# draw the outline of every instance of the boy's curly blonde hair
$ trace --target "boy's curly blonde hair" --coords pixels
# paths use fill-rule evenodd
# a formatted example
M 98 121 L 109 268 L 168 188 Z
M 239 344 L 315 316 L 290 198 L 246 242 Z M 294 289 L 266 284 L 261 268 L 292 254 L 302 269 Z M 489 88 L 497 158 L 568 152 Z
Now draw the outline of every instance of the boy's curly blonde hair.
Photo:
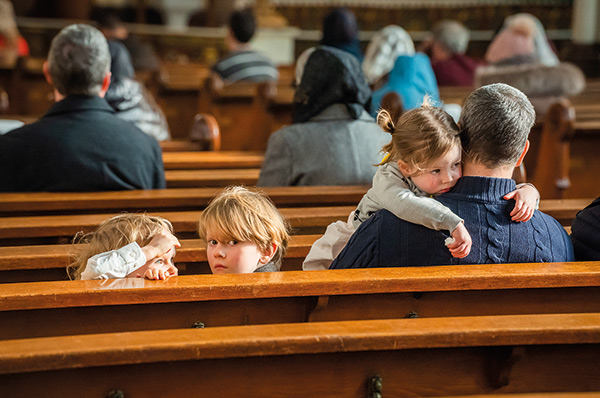
M 226 188 L 215 198 L 211 202 L 201 215 L 199 225 L 199 235 L 202 240 L 207 241 L 207 230 L 211 230 L 211 233 L 215 234 L 214 238 L 223 241 L 236 240 L 242 242 L 253 242 L 262 250 L 268 250 L 272 243 L 277 244 L 277 249 L 271 261 L 279 268 L 283 257 L 287 249 L 289 238 L 289 228 L 288 224 L 267 196 L 257 191 L 253 191 L 241 186 L 232 186 Z
M 170 222 L 164 218 L 142 214 L 121 214 L 104 221 L 95 231 L 89 233 L 76 236 L 74 240 L 75 248 L 73 256 L 74 261 L 66 268 L 70 278 L 75 280 L 80 279 L 82 273 L 85 269 L 88 259 L 97 254 L 113 250 L 116 250 L 129 244 L 135 242 L 141 247 L 146 246 L 155 235 L 165 230 L 173 234 L 173 228 Z

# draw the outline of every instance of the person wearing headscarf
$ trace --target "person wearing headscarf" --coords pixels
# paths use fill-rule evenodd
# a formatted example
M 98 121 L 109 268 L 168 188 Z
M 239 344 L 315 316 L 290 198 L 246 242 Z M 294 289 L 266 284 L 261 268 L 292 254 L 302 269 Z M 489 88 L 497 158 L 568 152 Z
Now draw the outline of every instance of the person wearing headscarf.
M 108 40 L 109 49 L 111 57 L 111 83 L 105 97 L 110 106 L 116 111 L 119 118 L 132 122 L 141 130 L 159 141 L 170 139 L 170 134 L 165 116 L 152 97 L 150 93 L 146 91 L 142 84 L 135 79 L 135 74 L 130 55 L 126 48 L 122 43 L 115 40 Z
M 363 61 L 363 55 L 358 38 L 358 30 L 355 16 L 349 9 L 342 7 L 333 9 L 324 19 L 323 24 L 322 37 L 321 44 L 327 46 L 334 47 L 348 52 L 356 57 L 359 61 Z
M 558 58 L 554 50 L 545 33 L 545 30 L 540 20 L 531 14 L 527 13 L 519 13 L 514 15 L 507 17 L 504 24 L 505 27 L 528 25 L 534 27 L 532 34 L 534 48 L 533 49 L 533 58 L 535 61 L 547 66 L 555 66 L 559 64 Z
M 13 68 L 18 58 L 30 55 L 29 54 L 29 48 L 27 42 L 20 34 L 17 27 L 15 17 L 14 10 L 11 2 L 7 0 L 0 0 L 0 66 L 6 68 Z
M 529 14 L 517 14 L 506 18 L 503 27 L 491 43 L 485 55 L 485 59 L 490 65 L 477 68 L 474 86 L 479 87 L 494 83 L 505 83 L 517 88 L 526 94 L 534 105 L 538 118 L 543 117 L 551 105 L 563 98 L 578 95 L 585 87 L 585 77 L 582 71 L 574 64 L 559 61 L 553 52 L 545 35 L 541 21 Z
M 437 84 L 430 60 L 425 54 L 416 52 L 413 41 L 406 31 L 399 26 L 389 25 L 375 35 L 369 44 L 363 64 L 363 70 L 370 83 L 375 85 L 376 89 L 373 94 L 371 114 L 375 115 L 379 109 L 382 98 L 388 93 L 392 91 L 396 92 L 401 98 L 403 110 L 409 110 L 422 105 L 425 96 L 429 96 L 431 101 L 436 105 L 440 100 Z
M 294 98 L 293 113 L 293 124 L 274 132 L 270 137 L 258 182 L 259 186 L 327 185 L 370 184 L 376 169 L 373 165 L 378 164 L 382 157 L 379 150 L 390 140 L 368 113 L 371 91 L 356 58 L 345 51 L 326 46 L 321 46 L 307 50 L 299 57 L 296 70 L 297 87 Z

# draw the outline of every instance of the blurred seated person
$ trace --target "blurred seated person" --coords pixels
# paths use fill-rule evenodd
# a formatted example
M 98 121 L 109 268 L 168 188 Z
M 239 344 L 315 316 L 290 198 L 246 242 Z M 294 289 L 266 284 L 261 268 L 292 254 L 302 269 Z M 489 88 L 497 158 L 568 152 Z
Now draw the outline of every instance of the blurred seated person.
M 374 89 L 370 112 L 373 116 L 379 111 L 382 98 L 392 90 L 399 95 L 404 111 L 420 107 L 426 94 L 434 104 L 439 105 L 440 98 L 437 84 L 430 60 L 425 54 L 416 52 L 412 39 L 404 29 L 398 26 L 391 25 L 384 28 L 374 36 L 369 44 L 362 67 L 365 76 Z
M 357 59 L 347 52 L 329 46 L 319 46 L 305 51 L 298 59 L 296 66 L 296 88 L 293 104 L 293 124 L 271 134 L 257 186 L 293 186 L 370 184 L 382 157 L 380 150 L 383 145 L 389 142 L 389 138 L 367 112 L 371 96 L 371 91 L 364 77 Z
M 560 63 L 552 50 L 543 30 L 543 26 L 536 18 L 529 14 L 517 14 L 506 19 L 504 26 L 491 43 L 486 53 L 485 58 L 489 65 L 480 67 L 476 70 L 475 86 L 478 87 L 494 83 L 505 83 L 517 88 L 528 96 L 535 108 L 538 118 L 543 116 L 551 105 L 562 98 L 573 96 L 581 92 L 585 87 L 585 77 L 582 71 L 575 65 L 568 63 Z
M 256 82 L 273 81 L 278 79 L 279 75 L 277 68 L 267 57 L 260 53 L 250 49 L 249 43 L 255 33 L 256 27 L 256 23 L 254 15 L 251 8 L 235 11 L 230 16 L 227 34 L 225 40 L 228 54 L 213 65 L 212 70 L 217 75 L 227 84 L 238 82 Z
M 117 117 L 104 98 L 110 84 L 110 54 L 107 42 L 102 33 L 88 25 L 81 24 L 66 26 L 52 41 L 47 60 L 44 64 L 44 75 L 54 89 L 55 103 L 41 119 L 0 136 L 0 191 L 6 192 L 25 191 L 98 191 L 165 188 L 164 170 L 160 148 L 156 140 L 144 133 L 134 125 Z
M 455 21 L 446 20 L 439 22 L 433 27 L 429 50 L 432 66 L 439 86 L 473 86 L 475 72 L 480 63 L 471 58 L 467 57 L 465 54 L 469 41 L 470 34 L 466 27 Z
M 116 14 L 109 12 L 101 12 L 95 18 L 100 30 L 109 41 L 119 41 L 126 47 L 129 53 L 134 70 L 139 71 L 158 71 L 160 68 L 160 61 L 155 51 L 151 45 L 138 39 L 135 35 L 130 35 L 126 26 L 120 18 Z
M 338 7 L 327 14 L 323 21 L 322 37 L 321 42 L 322 45 L 334 47 L 348 52 L 353 55 L 362 63 L 363 55 L 358 37 L 358 30 L 355 15 L 348 9 L 344 7 Z
M 134 70 L 129 53 L 123 44 L 114 40 L 107 40 L 111 57 L 111 82 L 105 97 L 107 101 L 116 112 L 119 118 L 132 122 L 142 131 L 160 141 L 170 139 L 170 134 L 166 119 L 163 113 L 156 103 L 154 99 L 141 83 L 136 80 Z
M 571 235 L 571 239 L 574 247 L 576 260 L 581 261 L 596 261 L 600 260 L 600 198 L 596 198 L 589 206 L 579 212 L 572 224 Z
M 15 17 L 14 10 L 11 2 L 6 0 L 0 0 L 0 67 L 5 68 L 13 68 L 16 64 L 18 58 L 30 55 L 29 54 L 29 48 L 27 42 L 20 34 L 17 27 Z

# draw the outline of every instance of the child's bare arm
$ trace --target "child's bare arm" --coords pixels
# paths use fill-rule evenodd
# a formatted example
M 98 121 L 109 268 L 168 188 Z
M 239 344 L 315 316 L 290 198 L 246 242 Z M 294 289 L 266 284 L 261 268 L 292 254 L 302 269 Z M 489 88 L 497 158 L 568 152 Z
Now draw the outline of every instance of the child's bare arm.
M 512 220 L 516 222 L 525 222 L 530 220 L 538 206 L 540 195 L 536 188 L 531 184 L 519 184 L 517 189 L 505 195 L 503 198 L 507 200 L 514 199 L 516 204 L 510 214 Z
M 463 258 L 467 256 L 470 252 L 472 245 L 472 240 L 463 222 L 462 222 L 451 232 L 453 241 L 448 243 L 447 245 L 453 257 L 459 258 Z
M 162 231 L 162 232 L 154 236 L 148 245 L 142 247 L 142 251 L 146 257 L 147 261 L 164 254 L 170 250 L 173 246 L 177 248 L 181 246 L 178 240 L 174 235 L 167 231 Z

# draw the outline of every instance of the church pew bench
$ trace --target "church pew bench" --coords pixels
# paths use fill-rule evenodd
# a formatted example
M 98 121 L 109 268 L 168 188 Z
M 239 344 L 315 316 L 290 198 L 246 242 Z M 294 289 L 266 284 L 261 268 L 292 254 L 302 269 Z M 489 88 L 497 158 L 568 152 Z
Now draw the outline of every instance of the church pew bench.
M 90 232 L 96 229 L 99 224 L 119 213 L 102 213 L 100 214 L 88 214 L 6 217 L 0 218 L 0 246 L 63 243 L 71 243 L 76 234 Z M 289 222 L 294 234 L 323 233 L 327 225 L 338 220 L 346 220 L 349 214 L 354 210 L 356 206 L 326 206 L 322 207 L 287 207 L 278 209 Z M 176 236 L 183 239 L 197 237 L 198 224 L 202 211 L 173 211 L 171 212 L 153 212 L 152 215 L 160 216 L 168 220 L 172 223 Z
M 67 279 L 65 268 L 71 261 L 71 254 L 74 248 L 72 244 L 55 244 L 53 245 L 12 246 L 0 246 L 0 283 L 63 280 Z M 180 275 L 199 274 L 210 273 L 203 244 L 199 240 L 187 239 L 180 239 L 183 247 L 178 250 L 178 255 L 175 260 Z M 282 265 L 282 271 L 301 270 L 302 264 L 312 245 L 323 234 L 293 235 Z M 571 232 L 570 227 L 565 227 L 567 234 Z
M 66 214 L 133 211 L 171 211 L 202 210 L 223 188 L 209 187 L 207 188 L 178 188 L 159 190 L 142 190 L 86 193 L 75 192 L 65 193 L 0 193 L 0 216 L 42 215 L 59 214 Z M 364 185 L 346 186 L 266 187 L 260 189 L 279 207 L 285 207 L 296 206 L 300 207 L 345 206 L 356 206 L 367 191 L 369 187 Z
M 81 334 L 181 328 L 230 326 L 252 324 L 357 320 L 556 313 L 579 313 L 600 312 L 600 270 L 598 262 L 573 262 L 569 263 L 531 263 L 308 271 L 228 275 L 188 275 L 173 277 L 165 281 L 152 281 L 138 278 L 84 281 L 66 281 L 4 284 L 0 290 L 0 340 L 8 339 Z M 44 327 L 33 327 L 36 323 Z
M 236 168 L 260 168 L 264 159 L 264 152 L 236 151 L 189 151 L 187 152 L 163 152 L 162 157 L 165 170 L 186 169 L 213 169 Z
M 223 327 L 200 330 L 183 329 L 83 335 L 0 341 L 0 395 L 15 397 L 103 397 L 110 391 L 121 396 L 145 396 L 180 397 L 189 395 L 191 391 L 205 392 L 222 397 L 310 396 L 353 397 L 374 396 L 438 396 L 480 394 L 494 392 L 506 393 L 584 391 L 600 391 L 600 315 L 593 313 L 462 317 L 425 319 L 375 320 Z
M 41 245 L 0 247 L 0 283 L 21 282 L 31 282 L 57 280 L 67 280 L 66 266 L 72 261 L 72 254 L 75 248 L 73 244 L 56 244 L 54 245 Z M 175 261 L 180 275 L 191 274 L 206 274 L 210 272 L 207 260 L 205 243 L 198 239 L 180 239 L 182 247 L 177 250 Z M 315 240 L 319 238 L 321 234 L 311 235 L 292 235 L 282 266 L 282 270 L 300 270 L 302 263 Z
M 256 185 L 261 170 L 257 168 L 249 168 L 247 169 L 218 169 L 178 170 L 165 170 L 165 177 L 167 184 L 167 188 L 180 188 L 203 187 L 223 187 L 231 185 L 239 185 L 252 186 Z
M 92 231 L 103 221 L 116 215 L 112 213 L 103 213 L 99 214 L 81 214 L 28 216 L 6 217 L 0 218 L 0 246 L 21 244 L 50 243 L 69 243 L 75 235 L 80 232 L 86 233 Z M 338 220 L 346 220 L 351 212 L 355 209 L 355 205 L 343 206 L 297 207 L 283 207 L 279 209 L 282 214 L 290 223 L 296 233 L 318 233 L 323 232 L 326 226 Z M 586 207 L 593 199 L 549 199 L 540 201 L 540 210 L 558 220 L 563 225 L 567 226 L 571 224 L 578 211 Z M 158 211 L 151 214 L 167 218 L 173 225 L 176 235 L 182 238 L 189 238 L 197 236 L 198 221 L 202 211 Z

